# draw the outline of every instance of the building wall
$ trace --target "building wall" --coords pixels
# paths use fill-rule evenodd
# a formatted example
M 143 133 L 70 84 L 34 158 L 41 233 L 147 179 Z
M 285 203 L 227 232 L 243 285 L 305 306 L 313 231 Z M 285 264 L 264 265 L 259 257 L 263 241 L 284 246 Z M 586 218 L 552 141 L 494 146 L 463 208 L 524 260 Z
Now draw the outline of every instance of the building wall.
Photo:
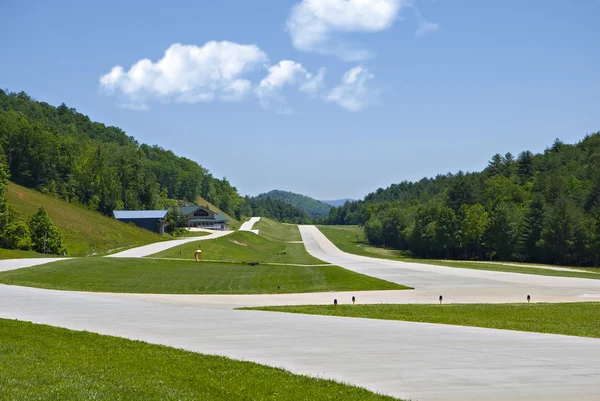
M 127 219 L 125 218 L 116 220 L 126 223 L 130 222 L 141 228 L 154 232 L 158 233 L 162 235 L 159 229 L 160 220 L 155 218 L 149 219 L 150 218 L 144 219 Z

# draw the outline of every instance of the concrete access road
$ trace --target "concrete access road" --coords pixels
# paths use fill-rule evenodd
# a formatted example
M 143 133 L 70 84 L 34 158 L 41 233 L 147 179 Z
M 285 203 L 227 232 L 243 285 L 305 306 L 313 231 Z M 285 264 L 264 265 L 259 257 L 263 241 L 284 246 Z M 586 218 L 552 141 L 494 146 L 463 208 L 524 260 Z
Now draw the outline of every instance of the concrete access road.
M 527 295 L 531 295 L 533 302 L 561 302 L 600 301 L 600 280 L 552 276 L 545 276 L 448 267 L 416 263 L 411 263 L 366 257 L 346 253 L 341 251 L 314 226 L 300 226 L 299 228 L 307 251 L 314 257 L 356 272 L 413 287 L 416 290 L 397 295 L 404 303 L 420 302 L 436 303 L 441 294 L 446 302 L 473 302 L 488 303 L 525 302 Z
M 163 241 L 127 250 L 110 255 L 106 257 L 127 258 L 137 258 L 144 257 L 178 246 L 188 243 L 209 240 L 218 238 L 232 233 L 234 231 L 211 231 L 210 235 L 195 237 L 190 237 L 182 239 Z
M 600 340 L 596 339 L 433 324 L 232 310 L 232 304 L 244 304 L 244 296 L 235 295 L 235 301 L 227 301 L 227 296 L 189 296 L 82 293 L 0 285 L 0 317 L 17 319 L 118 336 L 281 367 L 296 373 L 334 379 L 405 399 L 429 401 L 568 400 L 600 400 Z M 416 291 L 392 291 L 407 294 L 420 292 L 422 297 L 433 296 L 441 290 L 450 292 L 457 286 L 456 298 L 462 293 L 474 293 L 482 299 L 494 299 L 516 285 L 520 291 L 534 291 L 548 297 L 570 297 L 578 291 L 598 291 L 594 280 L 555 278 L 547 282 L 545 277 L 437 267 L 357 257 L 338 251 L 315 227 L 300 227 L 309 253 L 352 270 L 417 287 Z M 282 295 L 263 295 L 263 300 L 282 301 Z M 215 299 L 223 300 L 221 307 L 215 308 Z M 326 299 L 333 294 L 313 294 Z M 498 291 L 491 295 L 481 288 Z

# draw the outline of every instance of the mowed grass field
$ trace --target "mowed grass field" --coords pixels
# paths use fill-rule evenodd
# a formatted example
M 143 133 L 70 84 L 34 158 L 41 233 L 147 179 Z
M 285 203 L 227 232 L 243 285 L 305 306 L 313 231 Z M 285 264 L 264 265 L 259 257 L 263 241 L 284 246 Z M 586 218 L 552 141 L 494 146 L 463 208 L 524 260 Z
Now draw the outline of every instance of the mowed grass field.
M 9 271 L 0 272 L 0 283 L 51 289 L 100 292 L 175 294 L 247 294 L 379 290 L 399 290 L 408 288 L 397 284 L 360 274 L 335 266 L 317 266 L 311 267 L 268 265 L 251 266 L 244 264 L 235 264 L 135 258 L 80 258 L 61 261 Z
M 61 230 L 70 256 L 86 256 L 106 253 L 112 250 L 121 249 L 144 245 L 163 240 L 159 235 L 132 225 L 119 222 L 94 211 L 90 210 L 83 206 L 69 203 L 57 198 L 43 194 L 34 190 L 10 183 L 6 195 L 7 201 L 21 213 L 23 218 L 27 221 L 42 205 Z
M 219 401 L 240 400 L 381 400 L 393 400 L 393 398 L 375 394 L 364 389 L 325 380 L 296 375 L 284 370 L 248 362 L 236 361 L 221 357 L 204 355 L 167 347 L 113 337 L 11 320 L 0 319 L 0 398 L 10 400 L 193 400 Z
M 289 243 L 270 239 L 262 233 L 258 235 L 250 232 L 237 232 L 213 240 L 193 242 L 169 249 L 149 256 L 149 258 L 194 259 L 194 251 L 198 249 L 202 250 L 202 259 L 209 261 L 226 261 L 238 263 L 257 262 L 267 263 L 312 265 L 325 263 L 308 254 L 302 243 Z
M 289 242 L 294 241 L 301 241 L 302 239 L 297 224 L 284 224 L 268 218 L 261 218 L 258 222 L 254 224 L 253 228 L 259 230 L 259 235 L 275 241 Z
M 397 320 L 415 322 L 423 322 L 513 330 L 600 338 L 600 303 L 592 302 L 576 303 L 530 304 L 459 304 L 437 305 L 410 305 L 388 304 L 364 305 L 339 305 L 335 307 L 331 305 L 280 306 L 255 308 L 246 308 L 280 312 L 390 320 Z
M 316 227 L 333 243 L 342 251 L 362 256 L 373 257 L 396 260 L 401 258 L 400 252 L 395 250 L 372 246 L 367 241 L 362 228 L 358 226 L 328 226 L 320 225 Z
M 582 268 L 587 272 L 578 272 L 574 266 L 572 271 L 546 269 L 537 265 L 520 264 L 509 262 L 506 264 L 496 262 L 492 263 L 488 263 L 475 261 L 458 261 L 427 259 L 416 259 L 403 257 L 399 251 L 385 248 L 375 247 L 368 244 L 365 238 L 362 228 L 355 226 L 318 226 L 319 230 L 333 243 L 341 250 L 350 253 L 363 256 L 395 260 L 411 263 L 419 263 L 442 266 L 492 271 L 526 274 L 549 276 L 571 277 L 593 279 L 600 279 L 600 268 Z
M 33 251 L 12 250 L 6 249 L 0 249 L 0 260 L 9 259 L 33 258 L 52 257 L 56 257 L 56 255 L 47 255 Z

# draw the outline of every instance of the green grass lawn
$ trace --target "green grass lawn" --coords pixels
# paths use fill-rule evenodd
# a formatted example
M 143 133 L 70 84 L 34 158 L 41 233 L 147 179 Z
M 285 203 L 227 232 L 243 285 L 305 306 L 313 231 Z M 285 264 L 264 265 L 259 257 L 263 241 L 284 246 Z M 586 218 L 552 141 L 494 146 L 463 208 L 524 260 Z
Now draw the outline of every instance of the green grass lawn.
M 176 237 L 171 237 L 174 238 L 174 239 L 188 237 L 201 237 L 206 236 L 211 234 L 210 232 L 196 231 L 191 231 L 185 230 L 185 232 L 180 235 Z
M 52 289 L 100 292 L 173 294 L 246 294 L 378 290 L 395 290 L 408 288 L 403 286 L 357 273 L 335 266 L 301 267 L 295 266 L 230 264 L 186 261 L 126 258 L 82 258 L 61 261 L 9 271 L 0 272 L 0 283 Z
M 194 252 L 197 248 L 202 250 L 202 259 L 235 262 L 249 262 L 254 261 L 266 263 L 297 264 L 321 264 L 325 263 L 307 254 L 303 244 L 293 243 L 287 243 L 270 239 L 262 235 L 257 235 L 250 232 L 238 232 L 212 240 L 199 242 L 193 242 L 169 249 L 149 256 L 151 258 L 181 258 L 194 260 Z
M 237 361 L 221 357 L 204 355 L 168 347 L 113 337 L 11 320 L 0 319 L 0 398 L 10 400 L 202 400 L 210 401 L 255 400 L 393 400 L 393 398 L 375 394 L 364 389 L 331 381 L 296 375 L 284 370 L 248 362 Z
M 327 305 L 283 306 L 252 308 L 246 308 L 271 311 L 323 315 L 418 322 L 425 322 L 524 331 L 600 338 L 600 303 L 583 302 L 585 303 L 527 304 L 459 304 L 435 305 L 413 305 L 387 304 L 365 305 Z
M 373 257 L 396 260 L 403 259 L 399 251 L 386 248 L 372 246 L 367 241 L 362 228 L 358 226 L 327 226 L 319 225 L 318 228 L 324 235 L 342 251 L 362 256 Z
M 288 241 L 301 241 L 302 239 L 297 225 L 293 224 L 284 224 L 271 219 L 262 218 L 252 227 L 255 229 L 259 229 L 259 235 L 272 240 L 285 242 Z
M 0 248 L 0 260 L 7 259 L 33 258 L 52 257 L 58 257 L 55 255 L 48 255 L 32 251 L 13 250 L 3 249 Z
M 453 261 L 429 259 L 416 259 L 403 257 L 399 251 L 385 248 L 370 246 L 366 240 L 362 228 L 355 226 L 318 226 L 319 230 L 333 243 L 342 251 L 362 256 L 373 257 L 401 261 L 409 263 L 419 263 L 451 267 L 493 271 L 526 274 L 549 276 L 572 277 L 592 279 L 600 279 L 600 269 L 596 268 L 582 268 L 588 273 L 573 271 L 559 271 L 533 267 L 527 264 L 518 264 L 518 266 L 505 265 L 498 263 L 486 263 L 467 261 Z
M 70 203 L 52 196 L 45 195 L 37 191 L 10 183 L 6 195 L 7 200 L 22 214 L 24 219 L 29 219 L 42 205 L 53 220 L 61 229 L 65 243 L 71 256 L 87 256 L 93 254 L 103 254 L 113 249 L 145 245 L 163 240 L 158 234 L 139 228 L 133 225 L 120 222 L 94 211 L 90 210 L 83 206 Z

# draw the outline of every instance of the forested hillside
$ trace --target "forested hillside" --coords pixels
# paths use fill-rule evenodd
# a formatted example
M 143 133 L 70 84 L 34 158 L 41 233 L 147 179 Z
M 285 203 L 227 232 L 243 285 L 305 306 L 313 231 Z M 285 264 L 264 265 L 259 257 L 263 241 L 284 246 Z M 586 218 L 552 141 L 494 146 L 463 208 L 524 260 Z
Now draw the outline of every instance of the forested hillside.
M 0 144 L 8 169 L 8 178 L 16 183 L 111 216 L 114 209 L 160 209 L 169 207 L 174 201 L 181 203 L 192 203 L 199 198 L 206 200 L 227 214 L 238 218 L 256 215 L 282 220 L 305 221 L 306 213 L 294 207 L 275 200 L 243 198 L 226 179 L 217 179 L 196 162 L 176 155 L 171 151 L 139 143 L 119 128 L 91 121 L 89 117 L 63 104 L 57 107 L 31 99 L 25 92 L 13 93 L 0 90 Z
M 117 127 L 110 127 L 98 122 L 92 122 L 90 118 L 63 104 L 58 107 L 34 100 L 24 93 L 11 93 L 0 90 L 0 143 L 5 153 L 11 180 L 21 185 L 39 190 L 44 193 L 55 195 L 70 202 L 82 204 L 108 215 L 115 209 L 153 209 L 162 207 L 166 198 L 192 201 L 199 195 L 230 214 L 235 213 L 241 200 L 235 188 L 226 180 L 216 179 L 205 169 L 192 160 L 175 156 L 172 152 L 159 147 L 141 144 Z
M 305 212 L 310 217 L 328 216 L 331 206 L 307 196 L 286 191 L 278 190 L 273 190 L 259 195 L 255 198 L 262 199 L 266 199 L 268 198 L 285 202 Z
M 528 151 L 521 152 L 516 159 L 510 154 L 493 156 L 487 168 L 482 172 L 439 175 L 434 178 L 425 178 L 418 182 L 402 182 L 369 194 L 363 200 L 332 209 L 327 220 L 328 224 L 364 224 L 365 233 L 371 243 L 403 250 L 417 257 L 437 258 L 492 259 L 590 266 L 598 266 L 600 262 L 600 133 L 595 133 L 572 145 L 557 140 L 541 154 L 533 154 Z

